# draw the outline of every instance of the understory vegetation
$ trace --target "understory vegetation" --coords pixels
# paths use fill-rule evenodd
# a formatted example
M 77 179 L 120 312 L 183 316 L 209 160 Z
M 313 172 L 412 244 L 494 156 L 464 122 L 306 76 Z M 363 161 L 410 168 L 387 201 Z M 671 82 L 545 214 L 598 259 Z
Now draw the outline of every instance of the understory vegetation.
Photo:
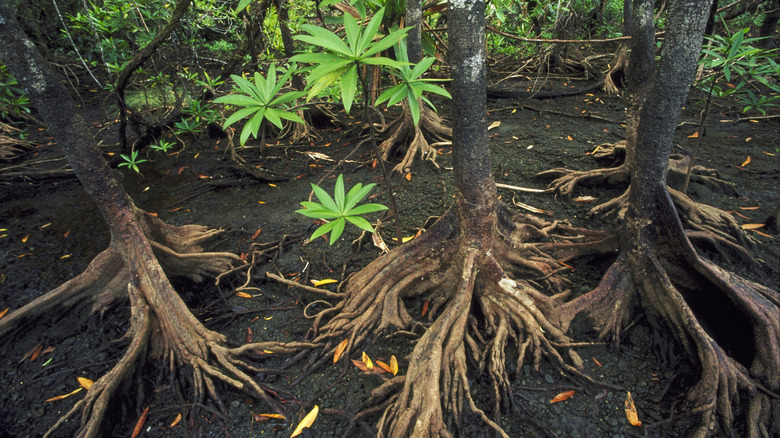
M 780 113 L 778 2 L 740 0 L 715 8 L 705 0 L 562 1 L 280 0 L 0 0 L 0 183 L 6 199 L 76 176 L 109 229 L 110 241 L 90 262 L 49 291 L 7 290 L 0 294 L 0 348 L 11 352 L 14 343 L 43 324 L 56 325 L 69 315 L 79 321 L 56 332 L 63 338 L 83 330 L 104 330 L 112 352 L 94 379 L 78 376 L 78 388 L 39 402 L 63 404 L 34 430 L 47 436 L 198 436 L 241 429 L 230 436 L 298 436 L 307 428 L 316 436 L 516 436 L 517 430 L 556 437 L 548 416 L 538 420 L 517 386 L 532 374 L 567 379 L 550 405 L 585 396 L 594 405 L 609 392 L 617 394 L 631 434 L 766 437 L 780 435 L 780 296 L 776 286 L 779 200 L 776 191 L 743 188 L 701 159 L 719 126 L 756 126 L 756 135 L 733 140 L 733 169 L 778 183 L 779 174 L 756 169 L 758 160 L 777 160 Z M 208 209 L 218 223 L 172 225 L 137 201 L 151 186 L 195 173 L 189 191 L 163 190 L 172 198 L 192 200 L 207 192 L 260 185 L 291 194 L 275 198 L 274 231 L 240 230 L 231 211 L 268 203 L 262 199 L 216 199 Z M 630 389 L 595 374 L 584 350 L 621 356 L 631 330 L 648 343 L 642 348 L 670 375 L 653 401 L 659 413 L 643 424 Z M 487 117 L 500 113 L 535 124 L 552 115 L 610 124 L 601 129 L 612 141 L 549 131 L 514 133 L 505 143 L 522 146 L 506 164 L 491 159 L 491 145 L 510 128 Z M 234 299 L 265 298 L 271 311 L 298 313 L 271 333 L 237 332 L 224 324 L 256 311 L 228 303 Z M 597 164 L 586 170 L 550 153 L 542 170 L 522 155 L 552 137 L 564 145 L 581 141 Z M 323 406 L 337 379 L 322 383 L 323 368 L 359 369 L 362 402 Z M 587 219 L 559 216 L 516 200 L 529 193 L 573 205 L 590 205 Z M 424 194 L 411 200 L 399 187 L 421 178 L 441 202 L 433 217 L 414 217 Z M 89 368 L 48 367 L 13 377 L 15 386 Z M 0 241 L 10 238 L 27 210 L 11 206 L 0 223 Z M 574 109 L 542 111 L 528 103 L 576 97 Z M 296 294 L 288 308 L 267 297 L 269 283 Z M 55 351 L 51 338 L 23 355 L 25 364 Z M 495 183 L 520 174 L 543 189 Z M 755 203 L 727 211 L 711 204 L 719 198 Z M 250 429 L 237 427 L 236 409 L 251 410 Z M 761 156 L 743 156 L 740 146 L 761 141 Z M 318 434 L 318 415 L 343 421 Z M 195 297 L 185 290 L 214 290 L 220 297 Z M 1 286 L 13 267 L 0 265 Z M 171 399 L 178 401 L 175 413 L 164 408 Z M 587 265 L 591 277 L 572 267 Z M 344 260 L 340 270 L 327 261 Z

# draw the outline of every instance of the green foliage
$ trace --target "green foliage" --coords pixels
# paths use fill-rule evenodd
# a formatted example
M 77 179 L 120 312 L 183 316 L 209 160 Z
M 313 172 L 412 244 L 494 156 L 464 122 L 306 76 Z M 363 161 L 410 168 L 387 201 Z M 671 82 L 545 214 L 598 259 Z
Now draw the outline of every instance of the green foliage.
M 240 145 L 244 145 L 250 134 L 256 139 L 265 119 L 281 129 L 283 118 L 292 122 L 305 123 L 296 113 L 287 110 L 286 104 L 304 95 L 304 92 L 288 92 L 280 94 L 281 88 L 289 81 L 294 69 L 290 69 L 277 80 L 276 75 L 276 66 L 272 64 L 269 68 L 267 78 L 255 71 L 254 83 L 239 76 L 233 75 L 231 77 L 242 93 L 219 97 L 213 102 L 245 107 L 236 111 L 225 121 L 224 129 L 238 121 L 251 116 L 249 122 L 245 124 L 240 137 Z
M 124 162 L 118 164 L 118 167 L 127 167 L 131 169 L 140 174 L 140 171 L 137 165 L 144 162 L 149 161 L 145 159 L 138 159 L 138 151 L 132 150 L 130 156 L 123 154 L 119 154 L 124 161 Z
M 0 119 L 7 120 L 10 115 L 20 115 L 24 113 L 30 114 L 29 100 L 14 77 L 10 73 L 4 64 L 0 64 Z
M 450 94 L 444 89 L 431 83 L 435 81 L 445 81 L 441 79 L 425 79 L 421 78 L 422 74 L 427 71 L 436 59 L 432 57 L 427 57 L 422 60 L 412 68 L 408 65 L 403 65 L 396 67 L 394 73 L 400 79 L 400 83 L 384 91 L 376 100 L 377 105 L 387 101 L 387 105 L 393 105 L 407 98 L 409 106 L 415 125 L 419 123 L 420 113 L 418 99 L 422 100 L 435 109 L 435 106 L 422 93 L 426 91 L 441 95 L 451 99 Z M 406 62 L 408 58 L 406 50 L 406 45 L 402 43 L 395 46 L 396 57 L 401 61 Z
M 192 118 L 183 118 L 182 120 L 174 123 L 174 132 L 179 135 L 185 134 L 192 135 L 196 137 L 200 135 L 206 126 L 205 122 L 203 120 Z
M 153 144 L 149 146 L 152 150 L 159 152 L 166 153 L 170 150 L 171 150 L 175 143 L 169 142 L 163 139 L 159 139 L 161 140 L 156 144 Z
M 700 61 L 703 68 L 712 72 L 699 82 L 698 86 L 707 93 L 719 97 L 734 95 L 743 106 L 743 112 L 754 109 L 766 114 L 766 108 L 778 105 L 780 89 L 776 79 L 780 76 L 780 67 L 773 57 L 776 51 L 770 51 L 753 47 L 752 44 L 761 39 L 746 37 L 749 28 L 744 28 L 729 36 L 714 35 L 705 37 L 710 41 L 709 47 L 702 50 L 704 55 Z M 775 96 L 768 96 L 756 92 L 760 85 L 774 92 Z M 720 81 L 725 78 L 725 85 Z
M 324 220 L 335 219 L 317 228 L 310 238 L 311 241 L 331 231 L 330 242 L 331 246 L 338 239 L 344 230 L 346 221 L 351 223 L 362 229 L 373 233 L 374 230 L 368 221 L 361 216 L 365 214 L 388 209 L 384 205 L 372 203 L 356 206 L 373 188 L 376 184 L 372 183 L 364 186 L 359 182 L 345 194 L 343 175 L 339 175 L 335 185 L 333 198 L 327 192 L 315 184 L 311 184 L 313 190 L 320 203 L 307 201 L 301 202 L 302 209 L 295 211 L 307 217 Z
M 317 65 L 309 74 L 308 79 L 309 91 L 307 99 L 312 98 L 338 79 L 341 79 L 341 95 L 346 112 L 349 113 L 357 90 L 359 67 L 366 65 L 397 67 L 409 64 L 376 55 L 388 49 L 404 38 L 410 28 L 398 29 L 375 41 L 378 35 L 385 9 L 380 9 L 362 30 L 356 20 L 349 14 L 344 14 L 343 19 L 346 36 L 346 42 L 337 35 L 323 28 L 311 25 L 303 25 L 302 29 L 309 35 L 299 35 L 294 38 L 306 43 L 323 48 L 325 52 L 309 52 L 296 55 L 291 60 Z

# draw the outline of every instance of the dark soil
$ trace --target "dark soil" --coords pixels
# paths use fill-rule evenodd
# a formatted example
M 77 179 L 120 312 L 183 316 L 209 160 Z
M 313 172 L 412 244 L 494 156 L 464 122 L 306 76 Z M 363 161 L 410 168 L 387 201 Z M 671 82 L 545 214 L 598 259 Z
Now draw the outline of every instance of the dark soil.
M 251 164 L 291 175 L 291 180 L 268 185 L 241 175 L 230 166 L 224 140 L 192 139 L 173 156 L 148 155 L 154 161 L 141 164 L 142 176 L 122 169 L 123 183 L 139 207 L 157 214 L 167 222 L 178 225 L 196 223 L 227 230 L 214 248 L 249 254 L 251 244 L 284 240 L 283 249 L 259 261 L 252 274 L 253 298 L 236 297 L 235 291 L 246 279 L 237 273 L 220 284 L 173 281 L 198 318 L 239 344 L 245 342 L 250 329 L 254 340 L 299 340 L 310 326 L 302 309 L 317 297 L 264 279 L 263 272 L 270 271 L 307 284 L 314 279 L 344 279 L 381 253 L 368 240 L 358 253 L 352 243 L 360 234 L 353 226 L 332 247 L 322 239 L 304 244 L 314 228 L 312 221 L 294 213 L 311 188 L 335 163 L 306 154 L 313 151 L 338 161 L 356 147 L 359 124 L 348 118 L 342 127 L 322 127 L 323 140 L 315 143 L 270 145 L 262 158 L 252 146 L 239 151 Z M 621 390 L 607 389 L 563 376 L 544 363 L 539 374 L 527 365 L 517 372 L 514 407 L 504 414 L 503 426 L 510 436 L 613 437 L 626 436 L 678 436 L 684 432 L 672 429 L 670 418 L 685 415 L 677 409 L 697 373 L 681 363 L 658 363 L 653 345 L 672 341 L 655 338 L 641 316 L 625 331 L 620 351 L 599 343 L 579 349 L 588 374 Z M 302 370 L 294 365 L 279 375 L 258 375 L 257 379 L 279 389 L 288 421 L 254 422 L 252 415 L 270 412 L 244 395 L 224 388 L 228 417 L 222 417 L 211 402 L 194 418 L 169 428 L 177 415 L 191 408 L 186 389 L 171 385 L 166 367 L 153 359 L 144 365 L 144 379 L 129 384 L 108 419 L 112 436 L 128 436 L 144 408 L 150 407 L 143 436 L 254 436 L 287 437 L 300 418 L 316 404 L 322 409 L 309 436 L 341 436 L 369 393 L 382 382 L 382 376 L 364 374 L 344 359 L 296 383 Z M 93 257 L 108 245 L 108 229 L 74 177 L 0 180 L 0 309 L 16 309 L 81 272 Z M 38 437 L 83 396 L 82 392 L 52 403 L 44 400 L 76 390 L 79 376 L 95 380 L 111 368 L 126 344 L 117 341 L 128 327 L 127 305 L 102 315 L 53 314 L 0 345 L 0 437 Z M 625 101 L 620 97 L 598 93 L 547 100 L 491 100 L 489 120 L 502 123 L 490 132 L 496 182 L 544 189 L 534 174 L 560 166 L 583 170 L 598 166 L 587 154 L 600 144 L 622 139 Z M 721 105 L 712 112 L 698 163 L 714 169 L 737 189 L 737 197 L 694 186 L 691 191 L 696 199 L 735 213 L 740 223 L 762 223 L 778 203 L 780 120 L 731 122 L 740 115 L 736 109 Z M 396 175 L 388 182 L 397 199 L 404 237 L 416 234 L 431 216 L 440 216 L 452 200 L 451 149 L 445 146 L 437 159 L 441 171 L 417 161 L 409 179 Z M 587 216 L 589 207 L 622 193 L 623 188 L 585 187 L 577 195 L 593 195 L 596 201 L 576 202 L 546 194 L 527 194 L 498 189 L 504 202 L 520 201 L 545 210 L 553 217 L 591 228 L 615 228 L 611 219 Z M 753 280 L 777 289 L 779 240 L 753 233 L 758 243 L 750 250 L 761 266 L 760 270 L 709 253 L 716 261 Z M 349 184 L 379 182 L 373 201 L 390 205 L 379 169 L 372 166 L 372 151 L 364 146 L 335 175 L 343 172 Z M 611 260 L 590 258 L 576 261 L 570 274 L 574 292 L 586 292 L 595 286 Z M 391 355 L 398 357 L 402 374 L 415 339 L 399 336 L 379 340 L 365 351 L 373 359 L 388 362 Z M 677 134 L 680 150 L 692 148 L 700 107 L 693 98 Z M 95 113 L 95 142 L 111 161 L 119 151 L 112 129 L 97 131 L 104 121 Z M 474 398 L 489 414 L 492 404 L 488 379 L 472 376 Z M 632 391 L 643 427 L 629 426 L 623 409 L 627 391 Z M 572 336 L 583 343 L 597 341 L 584 320 L 574 326 Z M 490 436 L 479 419 L 467 418 L 464 426 L 469 436 Z M 37 158 L 57 158 L 59 150 L 41 136 Z M 352 428 L 352 436 L 369 436 L 375 418 Z M 391 248 L 395 234 L 391 219 L 379 231 Z M 37 345 L 54 348 L 33 361 L 23 356 Z M 554 395 L 572 389 L 576 394 L 566 401 L 549 404 Z M 410 301 L 411 314 L 421 316 L 423 302 Z M 268 367 L 283 367 L 285 358 L 270 356 Z M 59 435 L 71 436 L 75 425 L 65 425 Z M 321 184 L 332 192 L 333 175 Z M 325 308 L 315 303 L 307 312 Z M 86 103 L 97 109 L 97 100 Z

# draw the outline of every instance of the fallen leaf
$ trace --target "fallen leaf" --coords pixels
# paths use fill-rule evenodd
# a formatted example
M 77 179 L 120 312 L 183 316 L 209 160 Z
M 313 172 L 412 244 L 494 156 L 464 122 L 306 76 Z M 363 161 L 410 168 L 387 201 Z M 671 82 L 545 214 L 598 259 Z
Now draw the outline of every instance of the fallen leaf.
M 567 264 L 561 261 L 558 261 L 558 263 L 565 267 L 566 267 L 572 270 L 577 270 L 572 266 Z
M 769 238 L 774 238 L 773 236 L 766 233 L 762 232 L 758 230 L 751 230 L 754 232 L 762 236 Z
M 744 167 L 750 163 L 751 161 L 751 159 L 749 155 L 740 167 Z
M 351 362 L 359 369 L 364 372 L 368 372 L 370 371 L 362 361 L 354 359 L 351 359 Z
M 688 136 L 688 138 L 698 138 L 699 136 L 699 135 L 698 131 Z
M 776 154 L 772 153 L 766 151 L 762 151 L 762 153 L 763 153 L 770 156 L 776 156 L 774 155 Z
M 371 233 L 372 237 L 372 241 L 374 245 L 382 250 L 382 252 L 389 252 L 389 249 L 387 245 L 382 238 L 378 232 Z
M 512 110 L 511 113 L 512 114 L 516 113 L 517 109 L 516 108 Z
M 750 223 L 748 224 L 742 224 L 741 227 L 742 229 L 749 230 L 753 230 L 764 227 L 765 224 Z
M 10 307 L 8 307 L 1 311 L 0 312 L 0 318 L 4 317 L 7 313 L 9 311 Z
M 377 360 L 376 363 L 377 366 L 383 370 L 389 373 L 392 373 L 391 367 L 383 361 Z
M 413 239 L 414 239 L 415 236 L 408 236 L 406 237 L 402 237 L 402 243 L 405 243 Z M 392 240 L 397 242 L 397 238 L 393 237 Z
M 393 375 L 397 375 L 399 367 L 398 368 L 398 363 L 396 358 L 393 354 L 390 359 L 390 365 L 391 371 Z
M 272 187 L 277 187 L 277 185 L 272 183 L 267 184 Z
M 30 362 L 34 362 L 39 356 L 41 351 L 42 351 L 43 347 L 41 343 L 39 343 L 33 350 L 31 355 L 30 356 Z
M 423 317 L 427 314 L 429 307 L 429 301 L 426 300 L 423 304 L 421 313 L 421 317 Z
M 548 402 L 551 403 L 555 403 L 563 401 L 568 399 L 574 395 L 575 391 L 571 390 L 570 391 L 566 391 L 558 394 L 552 399 Z
M 261 232 L 261 228 L 258 228 L 252 236 L 251 240 L 252 240 L 256 239 Z
M 27 242 L 30 235 L 29 234 L 25 236 L 21 239 L 22 243 L 26 243 Z
M 346 348 L 348 343 L 348 339 L 344 339 L 339 343 L 334 352 L 333 363 L 335 363 L 339 360 Z
M 172 428 L 176 426 L 181 420 L 182 419 L 182 415 L 183 414 L 179 413 L 170 425 L 169 427 Z
M 489 131 L 498 127 L 501 125 L 501 121 L 493 121 L 488 127 L 488 131 Z
M 338 280 L 332 279 L 323 279 L 321 280 L 312 280 L 314 288 L 315 287 L 338 282 Z
M 626 416 L 630 424 L 634 426 L 641 426 L 642 422 L 638 420 L 638 415 L 637 410 L 633 401 L 630 391 L 627 392 L 627 397 L 624 403 L 624 407 Z
M 371 360 L 368 355 L 364 352 L 362 354 L 362 361 L 365 365 L 368 370 L 373 370 L 374 368 L 374 366 Z
M 600 367 L 604 366 L 594 357 L 592 357 L 592 360 Z
M 405 176 L 405 177 L 407 180 L 411 180 L 411 173 L 407 173 Z
M 141 432 L 144 424 L 148 415 L 149 409 L 149 407 L 146 407 L 146 408 L 141 415 L 138 420 L 135 426 L 131 435 L 131 438 L 137 438 Z
M 593 196 L 580 196 L 573 199 L 572 200 L 572 201 L 577 202 L 590 202 L 595 200 L 597 198 Z
M 751 218 L 747 216 L 736 211 L 733 211 L 732 213 L 744 219 L 750 220 L 749 219 Z
M 43 225 L 38 228 L 43 229 L 51 225 L 51 223 L 47 223 Z
M 250 298 L 253 297 L 249 294 L 245 292 L 238 292 L 237 291 L 236 296 L 243 298 Z
M 311 411 L 305 416 L 297 426 L 291 435 L 291 438 L 293 438 L 301 434 L 304 428 L 309 428 L 313 423 L 316 419 L 319 410 L 318 405 L 315 405 Z
M 573 141 L 573 140 L 572 136 L 568 135 L 567 136 L 567 140 L 569 141 Z
M 29 358 L 34 354 L 38 354 L 42 349 L 42 345 L 43 344 L 39 343 L 31 349 L 26 352 L 23 356 L 19 363 L 20 363 Z
M 748 207 L 738 207 L 742 210 L 750 211 L 755 210 L 757 210 L 761 207 L 757 206 L 752 206 Z
M 66 398 L 79 392 L 84 388 L 80 387 L 75 390 L 67 394 L 62 395 L 53 397 L 46 400 L 44 401 L 46 402 L 50 402 L 60 400 Z
M 752 137 L 749 137 L 745 139 L 746 142 L 750 142 L 752 139 Z
M 90 388 L 94 383 L 92 380 L 84 377 L 77 377 L 77 379 L 79 383 L 84 389 L 89 390 Z
M 286 417 L 280 414 L 266 414 L 263 413 L 259 414 L 252 414 L 255 421 L 262 422 L 260 421 L 265 421 L 268 419 L 273 419 L 286 420 Z
M 253 339 L 253 332 L 250 327 L 247 327 L 247 334 L 245 338 L 245 344 L 249 344 L 252 343 Z

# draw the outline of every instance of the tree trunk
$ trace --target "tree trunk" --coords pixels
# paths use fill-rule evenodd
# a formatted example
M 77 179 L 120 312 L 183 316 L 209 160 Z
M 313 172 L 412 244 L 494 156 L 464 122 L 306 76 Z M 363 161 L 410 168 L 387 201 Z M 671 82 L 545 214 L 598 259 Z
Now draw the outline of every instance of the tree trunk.
M 409 27 L 413 28 L 407 34 L 406 38 L 408 61 L 416 65 L 422 58 L 422 37 L 421 33 L 422 25 L 422 0 L 407 0 L 406 4 L 405 21 L 405 27 Z

